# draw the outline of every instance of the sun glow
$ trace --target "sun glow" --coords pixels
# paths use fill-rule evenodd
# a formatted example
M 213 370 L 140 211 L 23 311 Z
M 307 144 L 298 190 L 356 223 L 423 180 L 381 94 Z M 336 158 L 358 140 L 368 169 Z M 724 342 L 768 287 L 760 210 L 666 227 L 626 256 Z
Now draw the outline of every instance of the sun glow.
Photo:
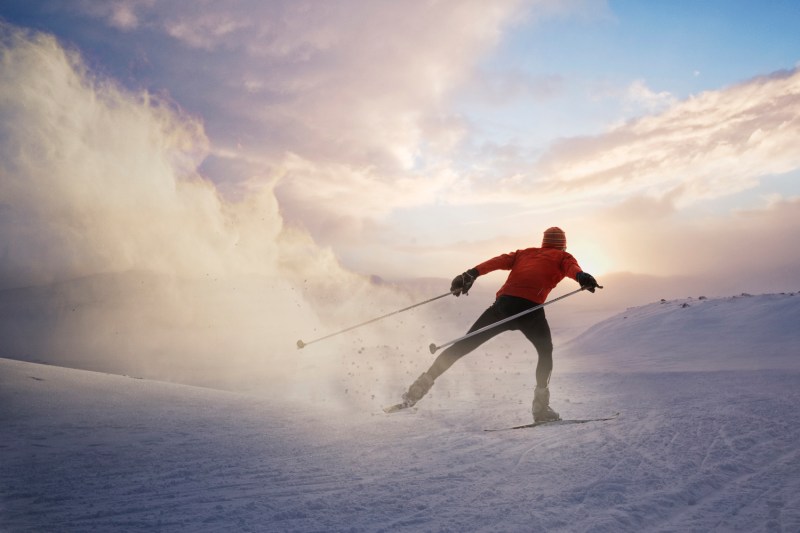
M 577 240 L 569 245 L 567 251 L 574 255 L 583 269 L 596 277 L 615 271 L 616 267 L 612 259 L 603 248 L 601 243 L 596 241 Z

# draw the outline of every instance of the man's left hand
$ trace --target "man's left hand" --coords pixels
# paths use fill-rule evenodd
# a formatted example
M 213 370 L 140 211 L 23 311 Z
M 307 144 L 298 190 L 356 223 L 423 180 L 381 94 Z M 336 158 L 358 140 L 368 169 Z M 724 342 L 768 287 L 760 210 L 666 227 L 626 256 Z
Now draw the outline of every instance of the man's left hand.
M 585 288 L 594 294 L 596 288 L 600 287 L 597 282 L 593 276 L 585 272 L 580 272 L 576 275 L 576 279 L 582 288 Z

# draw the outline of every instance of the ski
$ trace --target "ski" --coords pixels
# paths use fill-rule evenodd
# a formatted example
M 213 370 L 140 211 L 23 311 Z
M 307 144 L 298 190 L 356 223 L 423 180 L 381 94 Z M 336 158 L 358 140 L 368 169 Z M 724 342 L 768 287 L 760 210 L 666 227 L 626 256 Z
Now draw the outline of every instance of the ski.
M 530 428 L 545 425 L 563 425 L 580 424 L 592 422 L 608 421 L 615 419 L 619 416 L 619 413 L 615 413 L 614 415 L 602 418 L 580 419 L 562 419 L 551 421 L 542 421 L 510 427 L 485 429 L 483 430 L 488 432 L 503 431 Z
M 382 408 L 385 413 L 393 413 L 409 409 L 413 411 L 417 410 L 412 407 L 414 406 L 409 406 L 402 402 L 397 404 Z

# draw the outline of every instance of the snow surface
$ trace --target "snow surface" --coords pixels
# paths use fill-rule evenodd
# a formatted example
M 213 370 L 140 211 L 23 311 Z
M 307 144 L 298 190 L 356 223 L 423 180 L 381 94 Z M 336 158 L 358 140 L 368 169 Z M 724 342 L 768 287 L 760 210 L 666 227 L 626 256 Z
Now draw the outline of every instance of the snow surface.
M 0 358 L 0 531 L 742 531 L 800 531 L 800 294 L 659 302 L 629 310 L 599 323 L 567 345 L 557 346 L 551 403 L 566 419 L 622 414 L 614 421 L 489 433 L 482 429 L 529 422 L 532 360 L 508 340 L 500 340 L 453 366 L 415 411 L 386 415 L 379 410 L 409 384 L 402 373 L 391 393 L 377 392 L 370 402 L 312 402 L 260 393 L 245 394 Z

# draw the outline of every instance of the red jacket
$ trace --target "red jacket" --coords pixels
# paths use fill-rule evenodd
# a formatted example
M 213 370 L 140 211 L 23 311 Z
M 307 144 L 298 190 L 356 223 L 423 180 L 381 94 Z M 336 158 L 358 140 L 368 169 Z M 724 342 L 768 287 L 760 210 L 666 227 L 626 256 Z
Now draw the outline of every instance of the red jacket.
M 551 290 L 565 277 L 575 278 L 577 274 L 582 270 L 577 261 L 571 254 L 556 248 L 529 248 L 501 255 L 484 262 L 475 267 L 481 275 L 500 269 L 511 271 L 505 283 L 497 293 L 497 297 L 504 295 L 520 297 L 540 304 L 545 302 Z

